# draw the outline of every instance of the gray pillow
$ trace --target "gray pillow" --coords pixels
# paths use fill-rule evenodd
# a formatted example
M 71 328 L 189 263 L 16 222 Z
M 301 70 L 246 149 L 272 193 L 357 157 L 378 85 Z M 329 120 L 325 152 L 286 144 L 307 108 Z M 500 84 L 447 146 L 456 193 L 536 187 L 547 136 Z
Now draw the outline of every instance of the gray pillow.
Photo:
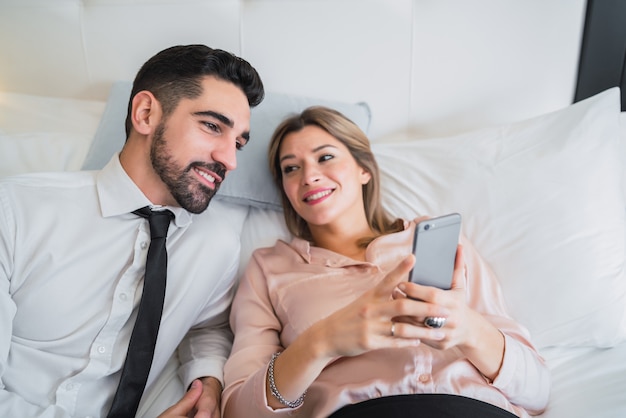
M 266 209 L 282 210 L 280 195 L 273 183 L 267 161 L 267 147 L 275 127 L 286 117 L 314 105 L 322 105 L 338 110 L 354 122 L 367 134 L 371 118 L 369 106 L 365 102 L 349 103 L 324 100 L 307 97 L 267 92 L 263 102 L 251 110 L 251 139 L 243 151 L 237 153 L 237 169 L 229 173 L 216 196 L 223 200 Z M 82 167 L 85 170 L 100 169 L 108 162 L 113 154 L 121 149 L 125 140 L 124 125 L 132 83 L 127 81 L 119 81 L 112 86 L 102 118 Z

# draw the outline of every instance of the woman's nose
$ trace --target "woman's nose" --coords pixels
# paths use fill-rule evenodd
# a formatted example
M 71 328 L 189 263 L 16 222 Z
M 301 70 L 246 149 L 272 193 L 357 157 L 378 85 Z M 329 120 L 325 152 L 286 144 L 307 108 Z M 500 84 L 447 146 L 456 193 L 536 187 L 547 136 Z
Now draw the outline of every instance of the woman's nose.
M 305 166 L 303 169 L 303 183 L 306 184 L 311 184 L 316 182 L 320 180 L 321 175 L 319 171 L 316 167 L 309 166 Z

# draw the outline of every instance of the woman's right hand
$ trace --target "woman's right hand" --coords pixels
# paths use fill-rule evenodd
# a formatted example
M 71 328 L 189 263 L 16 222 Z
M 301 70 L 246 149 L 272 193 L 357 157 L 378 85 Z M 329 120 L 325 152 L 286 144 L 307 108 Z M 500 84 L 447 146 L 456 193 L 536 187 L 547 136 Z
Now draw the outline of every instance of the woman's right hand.
M 414 263 L 414 258 L 411 254 L 405 258 L 372 289 L 366 292 L 353 302 L 312 326 L 309 330 L 314 333 L 311 339 L 316 344 L 322 344 L 318 347 L 319 353 L 330 359 L 340 356 L 355 356 L 368 351 L 382 348 L 414 346 L 420 344 L 420 339 L 399 337 L 393 333 L 395 318 L 412 317 L 421 312 L 420 302 L 406 298 L 392 299 L 392 295 L 399 283 L 405 280 Z M 442 307 L 442 312 L 430 312 L 434 316 L 447 316 Z

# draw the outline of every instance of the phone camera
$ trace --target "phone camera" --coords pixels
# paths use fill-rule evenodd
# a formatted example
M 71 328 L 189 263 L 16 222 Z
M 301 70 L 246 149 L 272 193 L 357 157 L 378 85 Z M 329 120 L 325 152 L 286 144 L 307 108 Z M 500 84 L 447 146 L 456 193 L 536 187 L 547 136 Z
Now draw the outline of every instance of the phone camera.
M 429 230 L 431 226 L 430 224 L 427 224 L 424 226 L 424 230 Z

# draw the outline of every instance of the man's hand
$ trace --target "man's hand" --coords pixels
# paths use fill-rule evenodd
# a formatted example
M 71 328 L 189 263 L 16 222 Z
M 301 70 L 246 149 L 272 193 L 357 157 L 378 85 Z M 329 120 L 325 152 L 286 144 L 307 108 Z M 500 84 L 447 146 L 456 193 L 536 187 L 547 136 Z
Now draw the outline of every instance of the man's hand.
M 187 393 L 174 405 L 162 413 L 158 418 L 220 418 L 220 405 L 222 388 L 220 382 L 216 379 L 212 377 L 205 377 L 205 378 L 194 380 L 191 385 Z
M 201 379 L 203 391 L 195 406 L 195 415 L 190 415 L 194 418 L 220 418 L 221 414 L 220 407 L 222 388 L 221 384 L 215 377 L 206 377 Z
M 189 415 L 202 395 L 203 386 L 200 380 L 194 380 L 191 385 L 190 388 L 180 401 L 175 404 L 159 415 L 159 418 L 188 418 Z

